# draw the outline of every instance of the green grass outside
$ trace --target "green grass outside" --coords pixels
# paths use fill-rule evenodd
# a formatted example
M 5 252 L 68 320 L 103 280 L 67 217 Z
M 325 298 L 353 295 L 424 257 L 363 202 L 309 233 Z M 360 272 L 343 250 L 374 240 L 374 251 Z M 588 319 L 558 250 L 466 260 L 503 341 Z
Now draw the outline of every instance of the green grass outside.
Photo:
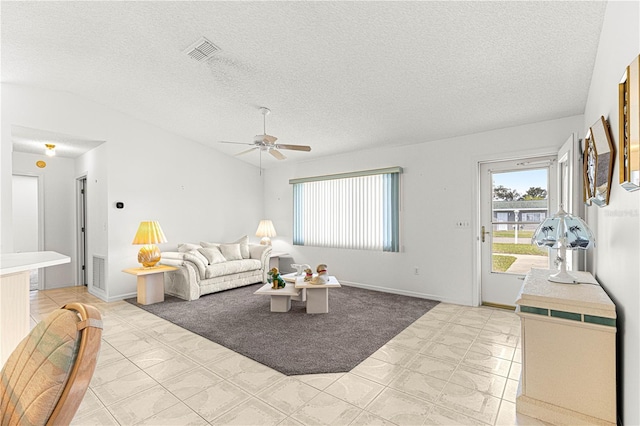
M 512 256 L 498 255 L 493 255 L 492 258 L 493 272 L 506 272 L 512 264 L 516 261 L 516 257 Z
M 508 231 L 494 231 L 493 237 L 500 237 L 515 238 L 515 232 L 514 230 L 510 230 Z M 520 230 L 518 233 L 518 237 L 521 238 L 532 238 L 533 234 L 534 231 L 528 230 Z
M 548 256 L 547 250 L 540 249 L 536 246 L 532 245 L 521 244 L 505 243 L 493 243 L 493 253 L 516 254 L 531 255 Z

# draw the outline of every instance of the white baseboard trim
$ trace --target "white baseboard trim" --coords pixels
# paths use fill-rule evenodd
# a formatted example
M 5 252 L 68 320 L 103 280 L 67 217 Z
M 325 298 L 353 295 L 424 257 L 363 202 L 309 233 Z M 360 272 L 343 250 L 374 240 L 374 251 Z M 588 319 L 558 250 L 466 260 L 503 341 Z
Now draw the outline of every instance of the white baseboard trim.
M 88 292 L 93 295 L 108 303 L 109 303 L 130 298 L 137 296 L 137 292 L 133 292 L 109 297 L 103 290 L 96 288 L 92 286 L 88 286 Z
M 459 300 L 454 300 L 435 295 L 415 292 L 397 289 L 393 288 L 383 287 L 366 284 L 340 280 L 341 285 L 356 287 L 376 291 L 407 296 L 428 299 L 441 302 L 466 306 L 471 306 Z
M 130 298 L 135 297 L 137 297 L 137 292 L 133 292 L 129 293 L 113 296 L 107 298 L 107 302 L 113 302 Z
M 106 302 L 108 302 L 107 293 L 102 290 L 92 286 L 93 285 L 88 285 L 87 288 L 88 292 L 92 295 Z

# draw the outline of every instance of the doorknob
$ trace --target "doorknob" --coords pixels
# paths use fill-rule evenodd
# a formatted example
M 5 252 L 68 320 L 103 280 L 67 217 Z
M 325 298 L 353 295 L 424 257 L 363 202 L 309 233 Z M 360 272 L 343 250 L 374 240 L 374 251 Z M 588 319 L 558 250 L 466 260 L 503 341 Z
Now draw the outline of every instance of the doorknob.
M 485 242 L 485 235 L 490 233 L 489 231 L 485 231 L 485 226 L 482 226 L 481 229 L 481 241 L 484 242 Z

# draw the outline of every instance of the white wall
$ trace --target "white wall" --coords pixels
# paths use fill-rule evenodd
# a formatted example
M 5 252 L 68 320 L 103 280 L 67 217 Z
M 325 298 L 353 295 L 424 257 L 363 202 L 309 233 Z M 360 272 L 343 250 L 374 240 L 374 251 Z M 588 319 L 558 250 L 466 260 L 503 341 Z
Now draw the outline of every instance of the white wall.
M 319 264 L 326 263 L 331 273 L 349 283 L 404 294 L 469 305 L 477 303 L 475 283 L 475 259 L 477 255 L 477 163 L 481 160 L 511 158 L 521 155 L 555 153 L 569 135 L 582 127 L 583 116 L 575 116 L 561 119 L 422 144 L 359 152 L 296 164 L 282 164 L 278 168 L 266 170 L 265 193 L 265 216 L 273 220 L 278 236 L 272 240 L 275 249 L 289 252 L 297 263 Z M 402 178 L 401 253 L 391 253 L 292 246 L 292 189 L 288 182 L 289 178 L 295 178 L 385 167 L 400 166 L 405 169 Z M 469 221 L 475 225 L 466 229 L 455 229 L 455 221 Z M 414 267 L 418 267 L 421 275 L 414 275 Z
M 187 241 L 228 241 L 249 233 L 252 238 L 262 213 L 262 183 L 258 169 L 239 160 L 116 111 L 67 93 L 13 85 L 2 85 L 2 92 L 2 232 L 3 252 L 12 250 L 8 237 L 11 233 L 11 164 L 5 167 L 5 155 L 11 155 L 9 126 L 16 125 L 104 141 L 91 160 L 106 168 L 106 174 L 102 169 L 92 181 L 94 194 L 101 194 L 90 214 L 99 235 L 89 235 L 100 242 L 92 246 L 95 251 L 107 249 L 107 294 L 98 296 L 111 300 L 135 295 L 136 277 L 121 272 L 124 268 L 137 266 L 137 252 L 139 247 L 130 245 L 140 220 L 159 220 L 170 243 L 160 246 L 161 250 L 176 248 L 177 243 Z M 9 180 L 8 205 L 5 205 L 5 180 Z M 115 208 L 115 201 L 125 202 L 125 208 L 121 210 Z
M 14 152 L 12 164 L 14 173 L 42 176 L 42 183 L 44 223 L 44 250 L 59 252 L 72 258 L 71 264 L 67 264 L 44 268 L 46 289 L 75 285 L 75 276 L 76 258 L 74 250 L 75 244 L 75 235 L 74 222 L 75 218 L 73 177 L 74 165 L 74 160 L 61 157 L 46 157 L 42 155 L 38 155 Z M 39 160 L 44 160 L 47 164 L 46 168 L 40 169 L 34 164 Z
M 638 403 L 640 396 L 640 290 L 640 191 L 629 193 L 619 186 L 619 166 L 616 158 L 610 204 L 602 209 L 596 206 L 587 207 L 587 222 L 595 230 L 597 245 L 591 256 L 592 261 L 589 268 L 617 305 L 618 323 L 618 378 L 621 407 L 620 415 L 625 425 L 640 425 L 640 409 Z M 640 52 L 640 2 L 608 2 L 584 118 L 583 129 L 587 130 L 602 114 L 609 122 L 617 156 L 620 138 L 619 130 L 617 86 L 626 68 Z

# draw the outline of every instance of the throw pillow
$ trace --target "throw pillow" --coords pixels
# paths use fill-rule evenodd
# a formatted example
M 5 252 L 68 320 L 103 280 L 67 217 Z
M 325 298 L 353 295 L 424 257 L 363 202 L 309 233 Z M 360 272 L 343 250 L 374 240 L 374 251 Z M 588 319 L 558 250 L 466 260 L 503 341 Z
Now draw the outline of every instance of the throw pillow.
M 235 244 L 239 244 L 240 246 L 241 254 L 243 259 L 249 259 L 250 257 L 250 253 L 248 243 L 248 236 L 246 235 L 232 243 Z
M 200 246 L 196 244 L 190 243 L 179 243 L 178 246 L 177 251 L 181 253 L 186 253 L 195 250 L 196 250 L 201 247 Z
M 197 250 L 207 259 L 209 265 L 225 262 L 227 260 L 218 248 L 214 247 L 206 248 L 202 247 Z
M 201 242 L 200 241 L 200 245 L 203 247 L 208 248 L 214 247 L 217 248 L 221 245 L 219 243 L 203 242 L 205 241 Z
M 240 244 L 220 244 L 220 250 L 227 261 L 236 260 L 241 260 L 243 259 L 240 248 Z

